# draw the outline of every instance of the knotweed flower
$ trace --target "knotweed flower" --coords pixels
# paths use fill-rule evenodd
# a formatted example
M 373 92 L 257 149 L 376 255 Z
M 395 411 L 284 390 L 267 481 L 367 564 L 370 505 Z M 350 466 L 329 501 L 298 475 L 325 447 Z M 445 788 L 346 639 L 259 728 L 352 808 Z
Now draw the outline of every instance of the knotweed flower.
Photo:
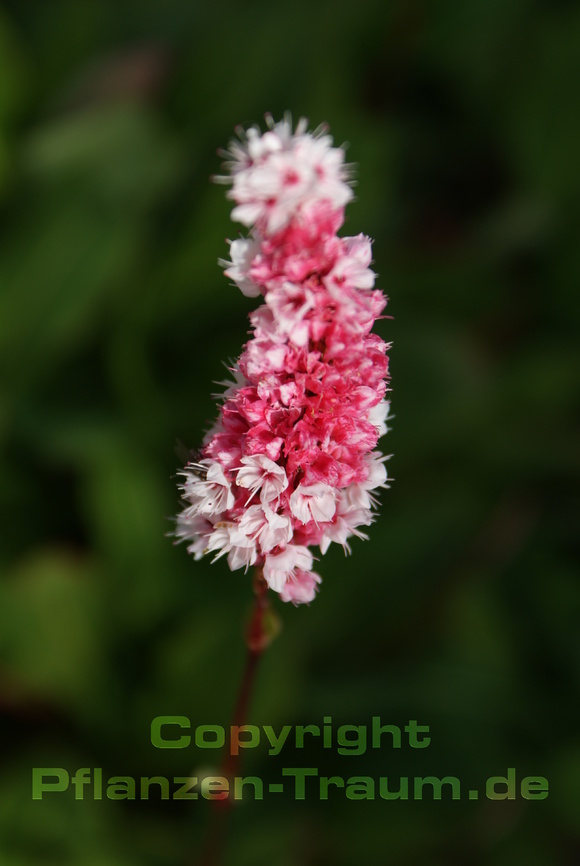
M 349 538 L 367 538 L 362 528 L 372 524 L 377 489 L 386 486 L 385 458 L 376 448 L 378 438 L 387 432 L 387 344 L 371 329 L 387 303 L 381 291 L 374 289 L 375 275 L 371 268 L 371 242 L 367 236 L 341 237 L 336 234 L 344 222 L 344 208 L 353 196 L 343 149 L 335 147 L 323 128 L 309 133 L 304 119 L 293 130 L 289 117 L 276 124 L 268 116 L 266 133 L 255 127 L 240 132 L 225 153 L 227 176 L 217 179 L 232 185 L 227 194 L 235 204 L 231 217 L 249 229 L 249 236 L 231 241 L 225 273 L 247 297 L 262 297 L 263 303 L 250 314 L 252 334 L 234 368 L 215 423 L 206 436 L 198 457 L 183 468 L 182 496 L 186 504 L 177 519 L 176 538 L 188 541 L 188 551 L 197 559 L 207 553 L 226 557 L 231 570 L 261 565 L 266 582 L 284 601 L 311 602 L 322 578 L 313 570 L 313 546 L 323 554 L 334 541 L 350 553 Z

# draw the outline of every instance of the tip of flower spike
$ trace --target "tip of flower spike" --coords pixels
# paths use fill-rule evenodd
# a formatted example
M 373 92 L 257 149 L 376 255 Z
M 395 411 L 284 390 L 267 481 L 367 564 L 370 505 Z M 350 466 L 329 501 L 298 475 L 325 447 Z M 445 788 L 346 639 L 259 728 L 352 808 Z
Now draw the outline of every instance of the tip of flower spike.
M 227 150 L 223 151 L 225 175 L 214 175 L 213 180 L 219 183 L 231 183 L 232 187 L 228 195 L 236 204 L 231 218 L 268 236 L 277 233 L 317 203 L 327 202 L 333 209 L 340 210 L 353 198 L 352 185 L 353 165 L 344 163 L 344 149 L 334 146 L 326 124 L 321 124 L 312 132 L 308 132 L 308 120 L 302 117 L 293 129 L 291 114 L 287 114 L 278 123 L 267 113 L 265 133 L 256 126 L 236 129 L 237 138 L 231 141 Z

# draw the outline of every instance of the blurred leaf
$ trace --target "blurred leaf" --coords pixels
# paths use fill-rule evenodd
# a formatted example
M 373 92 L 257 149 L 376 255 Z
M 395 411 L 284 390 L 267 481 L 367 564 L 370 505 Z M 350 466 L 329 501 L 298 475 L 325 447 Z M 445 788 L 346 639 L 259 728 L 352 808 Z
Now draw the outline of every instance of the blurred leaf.
M 0 268 L 3 291 L 0 297 L 0 354 L 4 369 L 11 368 L 13 382 L 19 383 L 35 376 L 43 376 L 91 333 L 103 308 L 103 295 L 109 294 L 136 251 L 135 227 L 115 220 L 102 219 L 74 202 L 53 212 L 49 221 L 30 228 L 20 235 L 19 242 L 4 258 Z
M 134 448 L 120 441 L 105 451 L 93 454 L 91 463 L 87 466 L 83 486 L 84 511 L 92 533 L 92 542 L 107 564 L 106 580 L 108 593 L 115 600 L 110 615 L 111 626 L 117 627 L 121 622 L 126 629 L 139 628 L 160 616 L 167 604 L 171 604 L 175 585 L 168 567 L 172 552 L 171 542 L 166 536 L 172 529 L 172 524 L 163 510 L 167 490 L 158 474 L 150 464 L 145 461 L 138 445 Z
M 119 105 L 96 107 L 62 118 L 48 126 L 39 129 L 30 138 L 24 151 L 23 161 L 29 176 L 50 187 L 74 181 L 80 184 L 83 192 L 108 207 L 114 206 L 127 215 L 146 206 L 174 187 L 182 173 L 184 165 L 182 148 L 161 127 L 156 117 L 138 106 L 129 102 Z
M 72 708 L 77 712 L 85 712 L 104 684 L 100 624 L 101 612 L 93 562 L 64 551 L 54 550 L 39 552 L 20 563 L 0 586 L 2 601 L 0 608 L 0 657 L 2 665 L 23 695 L 28 694 Z
M 24 51 L 5 13 L 0 9 L 0 128 L 6 129 L 16 110 L 19 106 L 27 89 L 29 71 L 25 57 Z
M 45 795 L 42 800 L 32 800 L 32 767 L 41 767 L 50 764 L 50 756 L 36 753 L 30 756 L 30 764 L 23 766 L 10 765 L 4 768 L 2 790 L 0 794 L 0 855 L 3 866 L 40 866 L 47 863 L 70 864 L 76 866 L 135 866 L 139 861 L 125 851 L 118 839 L 119 803 L 92 802 L 88 793 L 85 800 L 75 800 L 72 788 L 65 792 Z M 71 776 L 83 764 L 80 755 L 70 755 L 65 767 Z
M 526 35 L 525 45 L 505 82 L 505 87 L 501 101 L 514 161 L 527 185 L 545 195 L 548 201 L 560 201 L 575 200 L 580 190 L 580 172 L 576 158 L 578 137 L 580 133 L 580 112 L 577 101 L 571 96 L 571 84 L 580 74 L 580 59 L 578 48 L 580 33 L 580 18 L 577 7 L 572 5 L 555 15 L 543 13 L 538 14 Z

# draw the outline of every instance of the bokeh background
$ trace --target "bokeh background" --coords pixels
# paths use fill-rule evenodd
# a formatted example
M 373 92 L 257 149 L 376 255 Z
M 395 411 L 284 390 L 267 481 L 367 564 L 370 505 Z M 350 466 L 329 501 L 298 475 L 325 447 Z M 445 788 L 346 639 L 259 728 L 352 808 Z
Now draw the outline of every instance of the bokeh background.
M 355 541 L 351 559 L 333 548 L 318 565 L 325 582 L 309 609 L 276 604 L 284 628 L 263 659 L 248 721 L 259 724 L 369 723 L 372 714 L 399 726 L 414 718 L 431 728 L 432 744 L 422 751 L 384 749 L 346 757 L 316 746 L 270 758 L 263 749 L 245 754 L 243 772 L 276 781 L 282 766 L 317 766 L 324 775 L 457 775 L 467 790 L 515 766 L 518 776 L 543 775 L 550 781 L 545 801 L 350 802 L 340 792 L 326 802 L 278 795 L 234 808 L 223 864 L 449 866 L 556 866 L 580 863 L 579 584 L 573 556 L 578 524 L 574 495 L 580 467 L 575 411 L 580 381 L 578 280 L 580 276 L 580 7 L 564 0 L 388 0 L 210 3 L 193 0 L 5 0 L 0 8 L 0 526 L 0 750 L 0 866 L 196 866 L 208 823 L 209 803 L 75 801 L 71 792 L 31 801 L 31 767 L 102 767 L 104 775 L 185 775 L 211 758 L 194 750 L 159 752 L 149 744 L 149 723 L 156 714 L 187 714 L 194 724 L 228 724 L 244 664 L 243 623 L 252 601 L 249 575 L 191 559 L 165 536 L 177 507 L 175 439 L 194 447 L 216 411 L 211 395 L 246 339 L 251 302 L 229 285 L 216 263 L 236 234 L 222 190 L 209 182 L 235 125 L 261 122 L 266 111 L 325 121 L 359 167 L 357 201 L 348 208 L 347 233 L 373 236 L 375 263 L 393 318 L 379 323 L 382 336 L 391 341 L 393 429 L 383 441 L 393 479 L 368 543 Z

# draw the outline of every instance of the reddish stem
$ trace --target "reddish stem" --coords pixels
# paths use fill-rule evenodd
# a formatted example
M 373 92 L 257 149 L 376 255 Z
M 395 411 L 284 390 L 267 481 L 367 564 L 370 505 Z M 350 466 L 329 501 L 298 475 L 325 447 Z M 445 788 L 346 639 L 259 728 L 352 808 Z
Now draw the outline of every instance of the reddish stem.
M 271 635 L 265 628 L 265 617 L 269 609 L 268 586 L 264 578 L 262 568 L 256 567 L 253 580 L 254 602 L 251 619 L 246 634 L 246 643 L 247 649 L 246 662 L 232 717 L 232 726 L 239 726 L 245 724 L 256 678 L 258 663 L 262 654 L 271 641 Z M 219 866 L 224 846 L 227 824 L 227 816 L 231 811 L 232 802 L 231 795 L 222 800 L 212 800 L 213 812 L 204 850 L 198 866 Z M 234 777 L 239 776 L 240 754 L 234 755 L 230 753 L 224 756 L 220 774 L 229 780 L 231 790 Z

